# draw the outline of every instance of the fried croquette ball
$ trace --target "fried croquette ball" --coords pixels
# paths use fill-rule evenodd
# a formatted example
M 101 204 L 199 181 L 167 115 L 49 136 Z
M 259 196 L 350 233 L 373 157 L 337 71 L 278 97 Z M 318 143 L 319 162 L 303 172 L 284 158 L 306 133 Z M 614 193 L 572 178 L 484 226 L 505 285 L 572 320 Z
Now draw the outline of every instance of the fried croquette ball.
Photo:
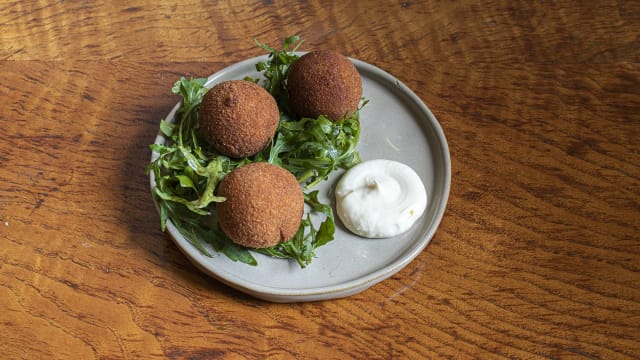
M 314 51 L 304 55 L 292 65 L 288 77 L 289 104 L 293 112 L 298 116 L 316 118 L 321 114 L 335 121 L 345 116 L 349 116 L 356 111 L 362 95 L 362 83 L 360 75 L 351 61 L 346 57 L 334 51 Z
M 274 246 L 281 242 L 290 240 L 296 233 L 300 225 L 304 209 L 304 199 L 302 190 L 293 174 L 281 167 L 266 162 L 255 162 L 237 168 L 225 176 L 218 186 L 217 195 L 225 197 L 226 201 L 216 204 L 219 223 L 222 230 L 232 241 L 243 246 L 253 248 L 264 248 Z
M 204 138 L 221 154 L 234 158 L 240 158 L 255 155 L 267 145 L 275 133 L 279 120 L 279 110 L 275 99 L 262 87 L 252 82 L 241 80 L 232 80 L 217 84 L 204 95 L 199 112 L 199 125 Z

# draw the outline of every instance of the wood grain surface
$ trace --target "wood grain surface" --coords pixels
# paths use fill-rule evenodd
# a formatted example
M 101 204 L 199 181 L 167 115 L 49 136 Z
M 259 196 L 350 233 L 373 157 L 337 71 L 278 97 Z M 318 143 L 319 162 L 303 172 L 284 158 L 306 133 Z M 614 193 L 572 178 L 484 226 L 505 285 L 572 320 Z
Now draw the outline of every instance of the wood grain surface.
M 0 348 L 5 359 L 211 359 L 420 359 L 424 358 L 609 359 L 640 359 L 640 6 L 640 2 L 508 1 L 311 1 L 287 2 L 43 1 L 0 2 Z M 205 76 L 242 59 L 262 54 L 251 38 L 275 45 L 297 31 L 305 40 L 304 49 L 333 49 L 383 68 L 412 88 L 437 116 L 449 141 L 452 164 L 452 187 L 446 214 L 431 244 L 400 273 L 362 293 L 339 300 L 297 304 L 273 304 L 251 298 L 204 275 L 188 262 L 166 234 L 161 232 L 144 170 L 160 120 L 178 100 L 169 90 L 179 76 Z

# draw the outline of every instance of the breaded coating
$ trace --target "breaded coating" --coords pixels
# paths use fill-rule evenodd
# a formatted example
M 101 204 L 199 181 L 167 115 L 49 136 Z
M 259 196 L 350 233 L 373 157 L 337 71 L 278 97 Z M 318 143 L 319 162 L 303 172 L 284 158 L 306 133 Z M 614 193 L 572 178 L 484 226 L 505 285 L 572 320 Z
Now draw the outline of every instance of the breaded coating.
M 217 84 L 205 94 L 199 112 L 199 126 L 204 137 L 217 151 L 224 155 L 234 158 L 240 158 L 254 155 L 264 148 L 273 136 L 277 128 L 279 120 L 279 110 L 275 99 L 262 87 L 252 82 L 241 80 L 233 80 Z
M 304 209 L 304 199 L 302 190 L 295 177 L 287 170 L 278 166 L 264 162 L 255 162 L 237 168 L 225 176 L 218 186 L 217 195 L 225 197 L 226 201 L 216 204 L 219 223 L 222 230 L 228 237 L 236 243 L 251 248 L 266 248 L 291 239 L 297 231 L 300 225 Z
M 297 116 L 316 118 L 321 114 L 335 121 L 340 119 L 346 115 L 349 116 L 356 111 L 362 95 L 362 83 L 360 75 L 351 61 L 343 55 L 333 51 L 315 51 L 306 54 L 296 61 L 290 70 L 288 77 L 289 103 L 292 110 Z

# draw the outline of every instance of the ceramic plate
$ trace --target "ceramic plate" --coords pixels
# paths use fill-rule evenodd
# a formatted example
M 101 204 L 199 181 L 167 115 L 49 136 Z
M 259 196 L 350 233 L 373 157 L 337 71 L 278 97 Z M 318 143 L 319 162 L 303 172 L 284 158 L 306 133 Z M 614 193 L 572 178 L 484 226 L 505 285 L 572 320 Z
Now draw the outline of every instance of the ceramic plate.
M 440 125 L 429 109 L 413 92 L 397 79 L 379 68 L 358 60 L 351 59 L 363 78 L 363 96 L 370 101 L 361 111 L 361 135 L 359 150 L 362 160 L 387 159 L 402 162 L 412 167 L 421 178 L 427 190 L 428 204 L 424 214 L 409 231 L 397 237 L 385 239 L 367 239 L 356 236 L 347 231 L 336 216 L 336 231 L 334 240 L 316 250 L 316 257 L 307 268 L 301 269 L 295 261 L 282 260 L 254 253 L 259 266 L 252 266 L 229 260 L 223 253 L 212 257 L 204 256 L 181 235 L 171 222 L 167 222 L 167 230 L 181 251 L 203 272 L 234 288 L 261 299 L 276 302 L 294 302 L 323 300 L 344 297 L 358 293 L 398 272 L 413 260 L 427 245 L 436 231 L 444 212 L 449 192 L 451 171 L 448 146 Z M 255 64 L 267 56 L 261 56 L 237 63 L 209 76 L 206 86 L 210 87 L 222 81 L 243 78 L 248 75 L 260 79 L 260 75 L 255 69 Z M 337 172 L 319 186 L 321 201 L 335 205 L 332 191 L 341 174 Z M 166 117 L 166 121 L 172 121 L 179 104 Z M 155 143 L 165 143 L 165 139 L 159 134 Z M 155 184 L 152 172 L 150 181 L 152 189 Z M 154 152 L 152 161 L 159 155 Z

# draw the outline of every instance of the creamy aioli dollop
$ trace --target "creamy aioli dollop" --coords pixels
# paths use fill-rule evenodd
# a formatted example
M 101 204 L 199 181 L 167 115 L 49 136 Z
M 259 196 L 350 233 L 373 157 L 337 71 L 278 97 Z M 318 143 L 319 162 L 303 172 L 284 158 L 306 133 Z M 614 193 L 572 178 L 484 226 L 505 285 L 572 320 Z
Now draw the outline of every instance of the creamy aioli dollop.
M 424 212 L 427 204 L 427 196 L 425 188 L 420 178 L 412 168 L 402 163 L 390 160 L 378 159 L 363 162 L 350 169 L 342 176 L 335 189 L 337 214 L 346 227 L 355 234 L 369 238 L 386 238 L 395 236 L 406 232 Z

